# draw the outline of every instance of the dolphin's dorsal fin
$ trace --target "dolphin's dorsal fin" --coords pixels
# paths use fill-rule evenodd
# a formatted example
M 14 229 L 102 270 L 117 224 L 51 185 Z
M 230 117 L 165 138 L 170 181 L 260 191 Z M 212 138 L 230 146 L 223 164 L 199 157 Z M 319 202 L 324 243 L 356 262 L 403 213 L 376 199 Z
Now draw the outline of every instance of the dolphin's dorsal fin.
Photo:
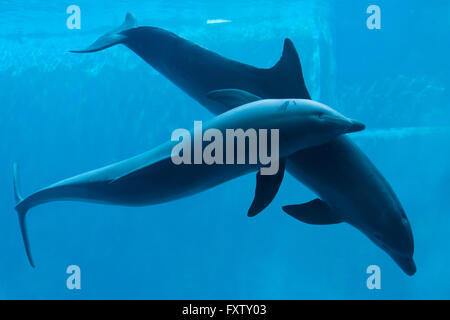
M 339 217 L 334 214 L 329 206 L 323 201 L 319 199 L 316 199 L 306 203 L 298 205 L 294 205 L 284 206 L 283 209 L 284 211 L 293 217 L 301 221 L 310 224 L 321 225 L 336 224 L 344 221 Z
M 261 98 L 249 92 L 243 90 L 237 89 L 223 89 L 219 90 L 210 91 L 207 95 L 208 98 L 224 105 L 229 109 L 232 109 L 239 106 L 256 101 L 261 100 Z
M 129 12 L 128 12 L 123 23 L 119 28 L 121 28 L 120 32 L 128 29 L 133 28 L 137 26 L 137 21 L 136 17 L 133 13 Z
M 271 68 L 267 69 L 273 76 L 272 81 L 269 85 L 279 85 L 279 83 L 291 84 L 293 85 L 284 87 L 284 95 L 276 98 L 290 98 L 311 99 L 305 84 L 304 78 L 299 56 L 293 43 L 290 39 L 286 38 L 284 44 L 282 55 L 279 61 Z
M 256 215 L 268 206 L 274 198 L 278 191 L 284 176 L 285 166 L 285 160 L 281 158 L 278 171 L 275 175 L 261 175 L 259 170 L 257 176 L 257 180 L 254 199 L 248 212 L 248 216 L 252 217 Z
M 88 47 L 84 49 L 80 50 L 72 50 L 69 52 L 78 53 L 83 53 L 94 52 L 102 50 L 121 43 L 125 41 L 127 37 L 121 32 L 137 27 L 137 20 L 133 13 L 127 13 L 124 22 L 118 27 L 110 31 L 103 35 Z
M 290 39 L 286 38 L 284 41 L 284 43 L 282 55 L 280 59 L 277 63 L 273 68 L 273 69 L 278 68 L 284 68 L 290 66 L 298 66 L 300 65 L 300 61 L 298 55 L 298 54 L 293 43 Z

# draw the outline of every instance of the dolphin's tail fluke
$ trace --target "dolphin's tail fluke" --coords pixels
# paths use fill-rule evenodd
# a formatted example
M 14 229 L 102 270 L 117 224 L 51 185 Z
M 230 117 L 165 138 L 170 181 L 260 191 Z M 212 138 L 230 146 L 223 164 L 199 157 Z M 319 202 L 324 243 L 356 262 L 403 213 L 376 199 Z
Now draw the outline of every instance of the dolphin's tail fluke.
M 23 198 L 20 192 L 20 188 L 18 180 L 18 167 L 16 163 L 14 163 L 13 171 L 14 179 L 14 194 L 16 202 L 16 206 L 15 208 L 18 214 L 19 224 L 21 231 L 24 243 L 27 256 L 31 266 L 34 268 L 34 264 L 31 253 L 27 232 L 26 228 L 26 224 L 25 217 L 28 210 L 24 205 Z
M 131 13 L 127 13 L 125 20 L 119 27 L 105 34 L 99 38 L 93 43 L 88 47 L 82 50 L 72 50 L 69 52 L 78 53 L 84 53 L 100 51 L 102 50 L 123 42 L 127 37 L 121 32 L 137 27 L 137 21 L 135 16 Z

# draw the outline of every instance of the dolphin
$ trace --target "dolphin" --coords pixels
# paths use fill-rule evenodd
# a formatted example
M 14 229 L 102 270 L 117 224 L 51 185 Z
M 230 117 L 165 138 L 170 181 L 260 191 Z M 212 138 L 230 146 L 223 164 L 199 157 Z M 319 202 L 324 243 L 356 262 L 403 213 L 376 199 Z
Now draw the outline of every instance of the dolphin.
M 171 140 L 149 151 L 131 158 L 57 182 L 34 193 L 26 198 L 22 197 L 19 190 L 17 164 L 14 165 L 14 190 L 19 221 L 29 263 L 34 266 L 26 229 L 25 216 L 29 209 L 38 205 L 53 201 L 81 201 L 120 205 L 135 206 L 151 205 L 174 200 L 200 192 L 232 179 L 262 168 L 265 163 L 259 162 L 240 163 L 235 161 L 231 164 L 214 162 L 210 164 L 175 163 L 173 157 L 176 153 L 174 148 L 179 144 L 177 139 Z M 261 130 L 278 130 L 280 141 L 271 141 L 271 145 L 278 144 L 279 156 L 284 157 L 302 148 L 306 148 L 327 142 L 341 134 L 359 131 L 365 128 L 362 123 L 347 118 L 325 105 L 310 100 L 292 99 L 270 99 L 251 102 L 224 113 L 209 121 L 203 127 L 206 133 L 208 129 L 218 130 L 223 137 L 228 130 L 238 128 L 246 132 L 248 129 Z M 227 100 L 230 95 L 245 95 L 246 101 L 255 100 L 250 94 L 243 93 L 238 90 L 209 92 L 210 99 Z M 193 134 L 182 138 L 191 142 L 184 146 L 196 145 L 195 137 L 197 133 L 194 128 Z M 225 157 L 229 151 L 234 159 L 239 158 L 233 143 L 232 149 L 223 148 Z
M 316 193 L 320 198 L 308 203 L 282 208 L 289 214 L 301 221 L 317 224 L 328 224 L 346 222 L 360 230 L 378 246 L 389 254 L 406 274 L 413 275 L 417 270 L 413 259 L 414 243 L 410 224 L 400 203 L 390 185 L 362 151 L 346 136 L 340 136 L 329 143 L 305 150 L 301 150 L 286 158 L 285 166 L 292 175 Z M 201 104 L 214 113 L 222 113 L 237 105 L 236 103 L 221 103 L 208 97 L 207 92 L 220 89 L 234 88 L 246 91 L 264 99 L 273 98 L 293 98 L 310 99 L 303 76 L 299 56 L 291 40 L 285 39 L 281 59 L 272 67 L 267 69 L 259 68 L 228 59 L 199 46 L 168 31 L 154 27 L 138 27 L 134 14 L 128 13 L 123 24 L 116 29 L 102 36 L 86 49 L 73 51 L 81 53 L 98 51 L 119 44 L 127 46 L 153 67 Z M 254 216 L 270 202 L 278 189 L 283 171 L 281 167 L 278 178 L 257 176 L 257 193 L 265 194 L 267 198 L 254 209 L 249 209 L 249 216 Z M 261 180 L 271 180 L 261 184 Z

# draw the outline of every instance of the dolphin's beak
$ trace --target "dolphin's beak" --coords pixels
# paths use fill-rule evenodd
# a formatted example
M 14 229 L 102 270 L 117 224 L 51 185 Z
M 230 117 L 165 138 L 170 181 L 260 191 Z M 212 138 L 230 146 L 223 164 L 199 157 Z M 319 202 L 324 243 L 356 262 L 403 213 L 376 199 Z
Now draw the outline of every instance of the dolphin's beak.
M 414 261 L 412 257 L 398 256 L 392 256 L 392 257 L 395 261 L 406 274 L 410 276 L 414 275 L 416 272 L 416 266 Z
M 360 131 L 362 130 L 366 127 L 363 123 L 356 120 L 350 119 L 346 117 L 341 115 L 336 115 L 324 114 L 320 116 L 320 119 L 343 130 L 343 133 L 350 133 Z
M 359 121 L 351 119 L 351 124 L 347 132 L 349 133 L 361 131 L 365 129 L 365 124 Z

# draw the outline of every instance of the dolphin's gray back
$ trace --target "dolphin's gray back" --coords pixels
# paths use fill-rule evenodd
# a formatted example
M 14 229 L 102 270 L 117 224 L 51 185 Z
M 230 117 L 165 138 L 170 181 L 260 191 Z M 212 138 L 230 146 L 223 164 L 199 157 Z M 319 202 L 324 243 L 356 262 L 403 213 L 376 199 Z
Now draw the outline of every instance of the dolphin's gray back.
M 278 63 L 270 69 L 258 68 L 226 58 L 164 29 L 153 27 L 138 27 L 123 31 L 115 35 L 111 40 L 114 44 L 121 43 L 125 45 L 196 100 L 216 114 L 221 113 L 227 110 L 224 106 L 206 97 L 207 93 L 214 90 L 233 88 L 245 90 L 263 98 L 310 98 L 304 82 L 299 57 L 291 40 L 285 39 L 282 56 Z
M 227 110 L 224 106 L 206 97 L 208 92 L 221 89 L 238 89 L 250 92 L 262 98 L 295 98 L 310 99 L 303 77 L 300 61 L 295 48 L 291 40 L 285 39 L 283 51 L 281 58 L 271 69 L 258 68 L 226 58 L 164 29 L 149 26 L 137 27 L 137 20 L 133 14 L 128 13 L 122 25 L 101 36 L 85 49 L 71 51 L 79 53 L 85 53 L 99 51 L 118 44 L 124 44 L 162 74 L 211 111 L 217 114 Z

